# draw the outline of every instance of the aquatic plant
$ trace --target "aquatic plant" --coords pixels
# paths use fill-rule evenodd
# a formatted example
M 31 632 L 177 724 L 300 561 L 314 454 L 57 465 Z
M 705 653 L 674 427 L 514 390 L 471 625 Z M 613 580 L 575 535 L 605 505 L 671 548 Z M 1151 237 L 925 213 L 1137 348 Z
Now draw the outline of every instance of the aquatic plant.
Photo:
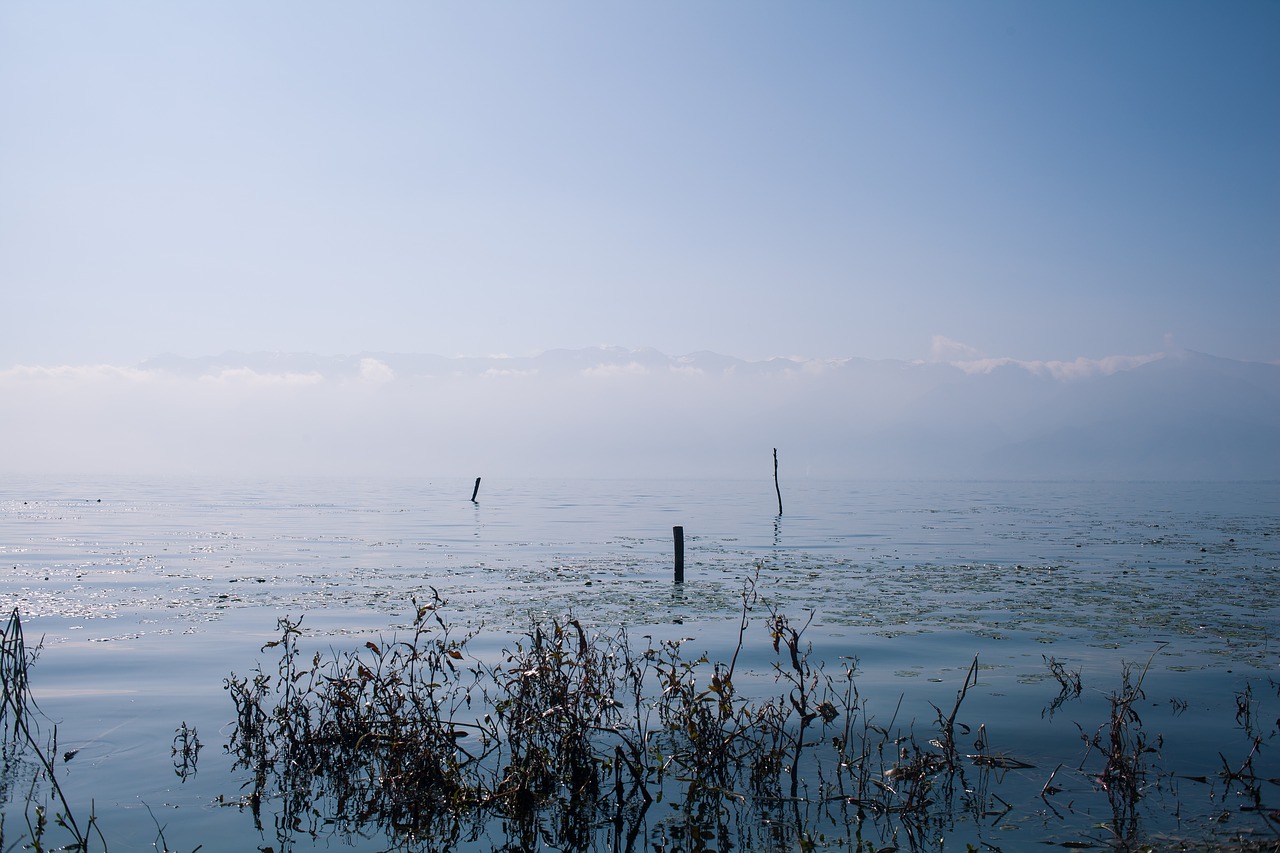
M 196 772 L 200 752 L 203 747 L 195 727 L 189 727 L 185 721 L 175 731 L 175 735 L 171 752 L 173 759 L 175 774 L 184 782 Z
M 47 739 L 42 739 L 37 718 L 38 708 L 30 694 L 29 670 L 39 655 L 40 644 L 28 649 L 23 633 L 20 612 L 14 608 L 0 633 L 0 743 L 5 765 L 4 796 L 8 798 L 8 771 L 22 757 L 31 759 L 35 766 L 25 800 L 26 832 L 12 842 L 41 853 L 46 850 L 88 851 L 94 838 L 106 851 L 106 845 L 92 808 L 84 829 L 80 827 L 59 783 L 54 758 L 57 754 L 57 730 L 55 725 Z M 51 825 L 63 829 L 70 837 L 70 841 L 53 846 L 48 837 Z M 4 825 L 0 819 L 0 849 L 7 849 Z
M 226 680 L 238 717 L 228 746 L 249 776 L 243 797 L 229 801 L 251 812 L 261 831 L 265 800 L 275 801 L 275 830 L 282 850 L 302 836 L 363 833 L 376 828 L 405 848 L 446 850 L 491 835 L 498 826 L 507 850 L 551 844 L 563 849 L 664 850 L 784 848 L 923 849 L 962 821 L 995 826 L 1016 808 L 995 790 L 1006 775 L 1036 772 L 1034 765 L 994 746 L 986 722 L 962 720 L 966 697 L 980 682 L 976 656 L 946 711 L 936 705 L 933 736 L 916 737 L 915 722 L 877 721 L 857 687 L 855 658 L 844 658 L 836 673 L 815 662 L 805 635 L 810 620 L 796 621 L 759 597 L 750 581 L 742 590 L 739 634 L 726 663 L 686 651 L 687 640 L 633 641 L 625 629 L 591 632 L 578 618 L 533 620 L 493 662 L 474 657 L 467 645 L 481 629 L 455 632 L 444 615 L 448 603 L 436 593 L 415 608 L 411 634 L 324 657 L 301 654 L 301 620 L 280 619 L 276 670 Z M 1137 712 L 1150 660 L 1140 671 L 1126 665 L 1105 722 L 1090 732 L 1081 728 L 1085 751 L 1068 782 L 1061 762 L 1036 783 L 1047 814 L 1065 819 L 1055 801 L 1068 785 L 1083 783 L 1105 796 L 1110 817 L 1080 843 L 1125 850 L 1144 849 L 1140 804 L 1152 788 L 1170 781 L 1150 764 L 1162 740 L 1147 733 Z M 753 621 L 762 621 L 773 651 L 771 690 L 754 673 L 750 694 L 739 685 L 739 659 Z M 1221 770 L 1220 781 L 1245 789 L 1246 806 L 1270 825 L 1254 760 L 1264 742 L 1254 734 L 1253 752 Z M 1080 674 L 1045 658 L 1061 690 L 1052 708 L 1080 694 Z M 959 740 L 971 735 L 975 752 L 962 751 Z M 676 808 L 653 815 L 656 802 Z M 1079 812 L 1073 798 L 1064 811 Z
M 551 845 L 564 849 L 673 850 L 840 847 L 853 850 L 926 849 L 962 821 L 994 828 L 1016 809 L 996 788 L 1011 773 L 1034 785 L 1046 815 L 1081 814 L 1077 799 L 1097 792 L 1107 804 L 1108 819 L 1064 842 L 1122 850 L 1144 850 L 1141 803 L 1154 790 L 1173 789 L 1172 774 L 1154 767 L 1163 739 L 1146 731 L 1139 713 L 1147 669 L 1125 666 L 1103 723 L 1081 731 L 1085 751 L 1072 771 L 1064 761 L 1043 770 L 995 745 L 987 722 L 965 720 L 966 697 L 979 685 L 980 662 L 973 658 L 951 704 L 938 707 L 929 734 L 918 734 L 916 721 L 898 721 L 902 703 L 884 723 L 871 713 L 857 683 L 857 659 L 845 657 L 833 672 L 814 660 L 805 635 L 810 620 L 795 621 L 758 595 L 750 581 L 743 587 L 737 640 L 726 662 L 687 652 L 688 640 L 632 639 L 626 630 L 592 631 L 576 616 L 531 621 L 495 659 L 481 660 L 468 647 L 481 628 L 457 632 L 446 617 L 447 602 L 437 593 L 418 603 L 408 637 L 373 640 L 352 651 L 303 657 L 300 620 L 281 619 L 280 637 L 263 648 L 281 652 L 274 675 L 259 670 L 225 681 L 237 711 L 229 748 L 249 775 L 244 795 L 226 802 L 250 810 L 263 831 L 263 803 L 273 801 L 279 849 L 290 849 L 297 838 L 379 831 L 407 850 L 447 850 L 501 832 L 504 851 Z M 1224 761 L 1218 782 L 1238 789 L 1242 809 L 1272 826 L 1255 760 L 1265 742 L 1243 709 L 1256 698 L 1248 690 L 1239 698 L 1241 725 L 1257 738 L 1244 760 Z M 772 653 L 772 689 L 754 671 L 750 691 L 743 690 L 738 663 L 753 624 L 763 624 Z M 1050 710 L 1080 695 L 1080 674 L 1047 657 L 1044 663 L 1061 689 Z M 1220 833 L 1210 836 L 1220 848 L 1246 842 Z
M 0 631 L 0 689 L 2 693 L 0 700 L 0 723 L 11 725 L 14 733 L 19 731 L 24 721 L 30 703 L 28 670 L 38 656 L 40 645 L 28 650 L 23 634 L 20 615 L 17 608 L 13 608 L 6 623 Z
M 1052 718 L 1055 712 L 1067 702 L 1073 699 L 1078 699 L 1083 691 L 1081 673 L 1079 669 L 1072 671 L 1054 657 L 1041 655 L 1052 676 L 1058 683 L 1060 690 L 1058 694 L 1042 712 L 1042 716 Z
M 846 827 L 869 816 L 897 821 L 884 832 L 916 836 L 937 801 L 933 792 L 945 788 L 947 807 L 966 784 L 953 733 L 965 693 L 976 680 L 976 659 L 930 747 L 869 718 L 855 684 L 856 661 L 850 659 L 835 677 L 814 661 L 804 635 L 810 619 L 798 623 L 759 598 L 750 582 L 743 588 L 737 644 L 727 663 L 686 654 L 683 639 L 635 645 L 624 630 L 593 634 L 575 617 L 532 622 L 493 663 L 473 658 L 466 646 L 479 629 L 456 635 L 442 614 L 447 603 L 433 590 L 431 601 L 417 603 L 410 638 L 368 642 L 358 650 L 306 659 L 298 646 L 301 620 L 280 619 L 280 638 L 263 647 L 281 651 L 274 676 L 260 669 L 225 681 L 237 713 L 228 748 L 249 775 L 246 793 L 230 802 L 250 811 L 261 831 L 264 799 L 278 800 L 277 833 L 283 847 L 298 833 L 351 832 L 370 826 L 423 849 L 444 849 L 472 838 L 497 818 L 516 848 L 549 836 L 571 848 L 587 848 L 602 821 L 613 824 L 619 849 L 632 849 L 651 804 L 664 798 L 680 805 L 676 813 L 656 821 L 652 831 L 676 841 L 763 830 L 807 848 L 815 807 Z M 753 619 L 762 614 L 775 658 L 771 696 L 745 696 L 735 683 L 738 659 Z M 1027 765 L 989 754 L 970 757 L 981 771 Z
M 280 638 L 262 647 L 282 649 L 274 677 L 259 669 L 244 677 L 231 676 L 224 682 L 237 711 L 228 749 L 239 765 L 252 771 L 251 791 L 238 802 L 250 808 L 260 829 L 262 799 L 274 793 L 281 801 L 278 826 L 287 832 L 316 832 L 331 823 L 339 832 L 355 832 L 370 823 L 396 835 L 453 839 L 462 831 L 457 817 L 472 811 L 486 792 L 473 782 L 471 767 L 492 752 L 496 732 L 491 721 L 465 721 L 463 711 L 478 693 L 479 668 L 459 668 L 469 634 L 456 638 L 437 613 L 439 598 L 415 607 L 412 639 L 365 645 L 365 649 L 323 659 L 318 652 L 308 661 L 298 646 L 302 620 L 279 619 Z M 310 805 L 318 794 L 332 799 L 331 815 L 325 819 Z M 476 745 L 461 743 L 470 736 Z
M 1122 688 L 1108 696 L 1111 712 L 1109 718 L 1087 742 L 1089 746 L 1100 751 L 1106 761 L 1095 780 L 1106 791 L 1112 810 L 1112 819 L 1108 829 L 1113 833 L 1115 845 L 1130 849 L 1137 844 L 1139 829 L 1138 803 L 1144 795 L 1148 784 L 1146 755 L 1159 749 L 1160 739 L 1150 742 L 1135 706 L 1143 697 L 1142 684 L 1154 654 L 1134 679 L 1132 665 L 1126 663 L 1122 670 Z
M 1094 791 L 1106 801 L 1109 816 L 1059 843 L 1126 851 L 1151 849 L 1141 804 L 1158 791 L 1179 808 L 1177 781 L 1206 785 L 1220 812 L 1212 827 L 1160 845 L 1181 849 L 1280 850 L 1280 816 L 1265 794 L 1280 782 L 1269 778 L 1263 752 L 1277 733 L 1259 726 L 1270 699 L 1247 684 L 1236 696 L 1237 722 L 1250 743 L 1238 753 L 1220 752 L 1221 770 L 1210 776 L 1178 776 L 1158 766 L 1163 737 L 1148 732 L 1139 713 L 1153 656 L 1141 668 L 1125 665 L 1119 689 L 1106 696 L 1107 718 L 1093 730 L 1080 727 L 1085 751 L 1074 771 L 1061 762 L 1045 777 L 1032 764 L 993 746 L 989 723 L 973 719 L 965 700 L 981 682 L 977 657 L 968 666 L 953 703 L 938 707 L 929 734 L 918 734 L 916 721 L 898 723 L 902 702 L 887 722 L 877 721 L 857 686 L 857 659 L 844 657 L 834 673 L 815 661 L 805 635 L 810 623 L 789 618 L 746 585 L 736 645 L 726 663 L 687 653 L 688 640 L 634 642 L 625 629 L 594 633 L 577 618 L 534 620 L 498 656 L 480 660 L 468 646 L 481 630 L 451 628 L 442 596 L 416 602 L 410 632 L 341 652 L 305 654 L 302 619 L 281 618 L 278 637 L 262 648 L 279 656 L 274 667 L 224 681 L 236 711 L 227 749 L 247 776 L 242 794 L 220 802 L 251 812 L 259 832 L 274 831 L 279 852 L 336 834 L 358 844 L 376 833 L 397 849 L 445 851 L 476 843 L 507 851 L 537 848 L 679 851 L 738 849 L 932 850 L 960 822 L 994 829 L 1020 807 L 996 790 L 1007 773 L 1035 779 L 1045 815 L 1092 814 L 1077 802 Z M 25 833 L 6 835 L 0 820 L 0 850 L 108 849 L 93 808 L 81 831 L 57 783 L 57 731 L 40 740 L 28 689 L 31 660 L 15 611 L 2 639 L 5 786 L 18 752 L 34 757 L 35 775 L 28 792 Z M 762 623 L 772 652 L 772 687 L 755 671 L 744 691 L 738 661 L 755 623 Z M 184 780 L 195 768 L 202 745 L 194 728 L 180 725 L 170 746 L 175 772 Z M 1233 809 L 1253 822 L 1233 828 L 1226 822 Z M 154 815 L 157 850 L 171 850 Z M 1067 672 L 1046 659 L 1051 675 Z

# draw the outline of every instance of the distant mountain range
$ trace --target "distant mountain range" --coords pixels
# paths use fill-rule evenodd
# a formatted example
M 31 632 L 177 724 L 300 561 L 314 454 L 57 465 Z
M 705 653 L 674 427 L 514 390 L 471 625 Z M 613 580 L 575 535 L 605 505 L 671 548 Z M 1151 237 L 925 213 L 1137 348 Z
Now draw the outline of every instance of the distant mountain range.
M 791 358 L 748 361 L 708 352 L 671 357 L 652 349 L 591 348 L 549 351 L 533 357 L 466 357 L 381 353 L 334 357 L 284 353 L 233 353 L 199 359 L 160 355 L 138 368 L 184 378 L 293 377 L 336 387 L 378 386 L 377 395 L 361 398 L 370 418 L 420 418 L 436 447 L 457 448 L 456 457 L 485 458 L 478 436 L 509 466 L 538 459 L 570 475 L 620 475 L 645 472 L 734 475 L 744 463 L 775 446 L 812 476 L 1164 479 L 1280 479 L 1280 365 L 1236 361 L 1185 350 L 1147 356 L 1065 362 L 978 361 L 912 362 L 860 359 L 810 360 Z
M 826 362 L 816 362 L 795 358 L 775 358 L 763 361 L 749 361 L 710 352 L 700 352 L 677 357 L 668 356 L 652 348 L 591 347 L 579 349 L 554 349 L 532 356 L 446 357 L 441 355 L 368 352 L 355 355 L 329 356 L 295 353 L 257 352 L 252 353 L 228 352 L 218 356 L 186 357 L 164 355 L 145 360 L 138 368 L 146 370 L 161 370 L 189 377 L 208 376 L 231 370 L 250 370 L 263 374 L 314 374 L 333 379 L 358 377 L 364 364 L 371 360 L 384 364 L 401 377 L 440 377 L 481 376 L 504 372 L 537 373 L 548 376 L 566 376 L 608 368 L 654 371 L 700 371 L 711 375 L 723 373 L 756 374 L 798 370 L 815 363 L 832 366 L 894 364 L 861 359 L 845 359 Z

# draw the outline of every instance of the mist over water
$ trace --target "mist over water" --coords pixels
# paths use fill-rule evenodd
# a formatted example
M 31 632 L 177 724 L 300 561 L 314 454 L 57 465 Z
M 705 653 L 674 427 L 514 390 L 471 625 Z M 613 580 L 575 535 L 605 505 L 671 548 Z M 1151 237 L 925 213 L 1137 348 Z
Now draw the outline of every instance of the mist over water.
M 230 355 L 204 359 L 161 358 L 136 367 L 16 368 L 0 372 L 0 389 L 13 416 L 2 427 L 10 451 L 2 467 L 16 473 L 359 475 L 434 477 L 757 477 L 771 470 L 770 448 L 779 448 L 785 478 L 1264 479 L 1280 477 L 1280 366 L 1218 359 L 1185 351 L 1132 358 L 1066 362 L 985 361 L 917 363 L 883 361 L 778 359 L 753 363 L 707 353 L 673 358 L 651 350 L 589 349 L 551 352 L 532 358 L 461 359 L 381 354 L 336 358 L 284 354 Z

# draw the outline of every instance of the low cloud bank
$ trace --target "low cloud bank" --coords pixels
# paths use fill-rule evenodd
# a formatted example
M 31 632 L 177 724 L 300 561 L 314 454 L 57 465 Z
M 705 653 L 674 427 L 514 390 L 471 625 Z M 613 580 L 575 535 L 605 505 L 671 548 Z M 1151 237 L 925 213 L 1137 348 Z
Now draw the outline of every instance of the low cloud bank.
M 968 373 L 990 373 L 1002 367 L 1016 367 L 1038 376 L 1046 376 L 1059 380 L 1075 380 L 1098 375 L 1108 375 L 1124 370 L 1130 370 L 1163 358 L 1163 353 L 1133 356 L 1114 356 L 1097 359 L 1078 358 L 1071 361 L 1032 361 L 1007 358 L 989 358 L 955 361 L 951 364 Z
M 18 367 L 0 370 L 5 472 L 38 475 L 90 473 L 137 474 L 657 477 L 771 476 L 771 448 L 778 447 L 793 476 L 901 478 L 963 477 L 1280 478 L 1280 367 L 1185 353 L 1042 362 L 974 358 L 967 348 L 947 342 L 934 351 L 961 357 L 936 362 L 776 359 L 751 363 L 709 353 L 671 358 L 651 350 L 557 350 L 532 358 L 450 358 L 373 353 L 349 357 L 321 357 L 293 354 L 234 354 L 200 359 L 158 358 L 138 366 Z

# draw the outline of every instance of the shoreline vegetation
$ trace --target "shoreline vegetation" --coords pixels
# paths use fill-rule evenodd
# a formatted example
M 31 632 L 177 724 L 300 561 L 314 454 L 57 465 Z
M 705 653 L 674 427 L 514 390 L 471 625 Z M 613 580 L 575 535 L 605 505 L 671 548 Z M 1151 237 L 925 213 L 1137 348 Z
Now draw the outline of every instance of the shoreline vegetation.
M 973 849 L 1001 850 L 1001 833 L 1015 823 L 1038 826 L 1039 842 L 1063 849 L 1280 851 L 1279 779 L 1265 776 L 1280 730 L 1280 683 L 1236 694 L 1234 727 L 1243 735 L 1211 773 L 1166 766 L 1163 734 L 1143 722 L 1144 680 L 1153 659 L 1125 666 L 1100 718 L 1078 723 L 1078 746 L 1052 763 L 1000 747 L 998 720 L 972 718 L 964 701 L 983 675 L 976 656 L 955 688 L 955 698 L 920 720 L 860 693 L 857 659 L 815 660 L 805 634 L 813 615 L 795 620 L 759 594 L 751 580 L 743 584 L 737 641 L 726 661 L 689 651 L 683 641 L 633 637 L 624 629 L 598 631 L 573 616 L 532 621 L 494 660 L 481 660 L 468 647 L 482 628 L 458 628 L 442 595 L 414 601 L 408 632 L 343 651 L 307 652 L 302 616 L 280 618 L 277 638 L 261 648 L 276 661 L 224 679 L 232 723 L 224 745 L 244 786 L 210 805 L 244 812 L 273 852 L 370 841 L 395 850 L 524 849 L 697 851 L 753 849 L 880 851 L 941 849 L 949 835 Z M 0 850 L 110 850 L 93 808 L 78 820 L 58 783 L 57 727 L 42 733 L 28 682 L 40 647 L 27 648 L 16 607 L 5 626 L 0 654 L 5 804 L 18 803 L 24 822 L 0 820 Z M 1040 715 L 1062 713 L 1086 691 L 1079 672 L 1045 656 L 1047 681 L 1058 685 Z M 183 721 L 170 747 L 178 775 L 195 774 L 203 743 Z M 747 673 L 739 654 L 760 638 L 761 627 L 771 649 L 769 673 Z M 173 853 L 162 825 L 156 822 L 156 849 Z M 209 839 L 184 839 L 180 853 L 202 849 Z

